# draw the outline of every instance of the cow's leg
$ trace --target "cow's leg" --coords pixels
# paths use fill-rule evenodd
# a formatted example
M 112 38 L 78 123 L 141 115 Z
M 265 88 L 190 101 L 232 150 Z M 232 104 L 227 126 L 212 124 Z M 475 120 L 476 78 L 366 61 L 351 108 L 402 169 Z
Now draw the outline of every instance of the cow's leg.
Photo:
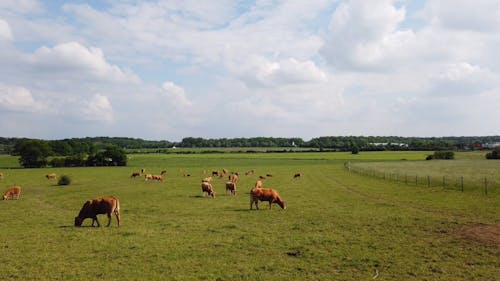
M 119 228 L 120 225 L 120 215 L 119 211 L 115 210 L 115 215 L 117 220 L 118 226 Z
M 273 201 L 269 201 L 269 209 L 272 209 L 272 205 Z
M 255 204 L 257 211 L 259 209 L 258 204 L 259 201 L 257 200 L 255 200 Z
M 111 223 L 111 213 L 109 213 L 107 214 L 108 220 L 107 228 L 108 227 L 109 227 Z
M 100 227 L 100 224 L 97 218 L 97 216 L 96 216 L 92 219 L 96 221 L 94 222 L 96 222 L 98 227 Z M 93 227 L 93 224 L 92 225 Z

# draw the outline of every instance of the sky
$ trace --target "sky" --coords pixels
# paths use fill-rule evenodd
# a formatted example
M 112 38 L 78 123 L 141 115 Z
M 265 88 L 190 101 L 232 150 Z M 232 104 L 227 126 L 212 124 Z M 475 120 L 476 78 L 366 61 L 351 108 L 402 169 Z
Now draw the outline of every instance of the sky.
M 51 139 L 102 136 L 178 141 L 185 137 L 222 138 L 251 137 L 299 137 L 305 140 L 322 136 L 453 136 L 500 135 L 500 64 L 500 1 L 441 0 L 437 1 L 387 0 L 231 1 L 227 0 L 143 1 L 128 0 L 76 1 L 1 0 L 0 8 L 0 136 Z

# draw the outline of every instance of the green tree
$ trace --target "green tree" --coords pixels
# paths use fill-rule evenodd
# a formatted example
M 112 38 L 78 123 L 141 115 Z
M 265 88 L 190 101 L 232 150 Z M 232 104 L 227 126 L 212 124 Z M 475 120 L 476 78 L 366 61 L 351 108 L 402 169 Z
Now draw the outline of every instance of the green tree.
M 32 139 L 34 140 L 30 140 L 22 141 L 16 145 L 16 152 L 20 155 L 19 162 L 23 167 L 28 168 L 37 168 L 44 167 L 48 164 L 47 157 L 52 155 L 53 151 L 47 142 L 42 140 Z

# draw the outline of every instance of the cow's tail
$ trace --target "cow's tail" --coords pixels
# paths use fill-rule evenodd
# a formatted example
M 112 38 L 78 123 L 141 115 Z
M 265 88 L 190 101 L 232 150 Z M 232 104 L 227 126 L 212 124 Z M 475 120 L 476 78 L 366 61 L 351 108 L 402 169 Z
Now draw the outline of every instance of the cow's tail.
M 114 212 L 119 214 L 120 212 L 120 206 L 119 199 L 115 197 L 114 197 L 116 201 L 116 204 Z

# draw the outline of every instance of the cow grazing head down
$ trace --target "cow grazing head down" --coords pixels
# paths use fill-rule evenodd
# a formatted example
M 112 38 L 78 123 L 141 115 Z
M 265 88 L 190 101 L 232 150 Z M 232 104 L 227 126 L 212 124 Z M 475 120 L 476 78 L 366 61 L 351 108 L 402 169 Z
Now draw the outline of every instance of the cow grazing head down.
M 259 209 L 258 204 L 259 201 L 268 201 L 269 203 L 269 209 L 273 208 L 272 207 L 272 203 L 275 203 L 279 205 L 282 209 L 286 209 L 286 202 L 283 200 L 281 198 L 277 191 L 273 189 L 263 188 L 253 188 L 250 193 L 250 209 L 252 209 L 254 203 L 257 209 Z
M 92 218 L 92 226 L 94 226 L 94 223 L 97 222 L 97 226 L 101 226 L 97 218 L 97 214 L 106 214 L 108 218 L 108 222 L 107 226 L 109 227 L 111 222 L 111 214 L 114 213 L 117 220 L 118 226 L 120 226 L 120 207 L 118 198 L 111 196 L 106 196 L 108 197 L 103 197 L 89 200 L 85 202 L 80 211 L 76 218 L 75 216 L 74 225 L 80 227 L 86 218 Z

